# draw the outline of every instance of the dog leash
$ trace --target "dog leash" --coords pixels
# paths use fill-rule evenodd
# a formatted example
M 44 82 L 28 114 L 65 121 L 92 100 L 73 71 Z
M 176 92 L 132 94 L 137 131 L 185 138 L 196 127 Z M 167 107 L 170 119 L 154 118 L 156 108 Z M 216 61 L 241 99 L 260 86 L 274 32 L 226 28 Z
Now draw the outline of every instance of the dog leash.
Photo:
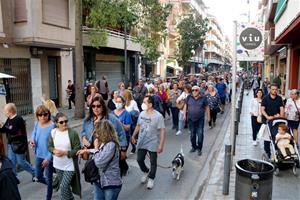
M 164 166 L 157 163 L 157 166 L 164 169 L 168 169 L 172 168 L 172 165 L 168 166 Z M 150 156 L 148 152 L 147 155 L 147 156 L 150 161 Z

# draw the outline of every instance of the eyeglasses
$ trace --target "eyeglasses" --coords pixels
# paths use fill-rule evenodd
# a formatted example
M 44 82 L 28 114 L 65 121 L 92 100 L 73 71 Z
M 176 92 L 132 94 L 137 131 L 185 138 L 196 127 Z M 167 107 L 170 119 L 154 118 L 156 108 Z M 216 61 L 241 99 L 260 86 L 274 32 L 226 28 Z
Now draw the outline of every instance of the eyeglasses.
M 42 114 L 38 114 L 36 115 L 40 117 L 44 116 L 44 117 L 48 116 L 48 113 L 40 113 Z
M 192 92 L 198 91 L 197 92 L 200 90 L 194 89 L 193 88 Z
M 63 120 L 65 121 L 60 121 L 57 123 L 61 124 L 65 124 L 63 123 L 67 124 L 68 122 L 68 120 Z
M 92 105 L 92 108 L 101 108 L 103 106 L 99 104 L 97 105 Z

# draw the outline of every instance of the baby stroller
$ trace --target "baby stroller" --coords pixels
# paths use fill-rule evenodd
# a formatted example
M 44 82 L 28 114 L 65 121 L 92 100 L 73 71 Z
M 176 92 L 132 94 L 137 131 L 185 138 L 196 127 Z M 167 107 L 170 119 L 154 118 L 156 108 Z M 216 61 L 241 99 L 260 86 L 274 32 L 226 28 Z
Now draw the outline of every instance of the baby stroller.
M 275 169 L 274 173 L 277 177 L 279 174 L 279 169 L 284 168 L 292 168 L 293 173 L 296 177 L 298 174 L 298 168 L 300 167 L 299 162 L 299 153 L 295 142 L 294 139 L 292 130 L 289 127 L 287 132 L 292 136 L 292 138 L 290 143 L 293 147 L 295 151 L 295 154 L 290 157 L 290 159 L 285 159 L 282 154 L 280 150 L 275 143 L 275 138 L 278 131 L 278 125 L 284 123 L 287 127 L 288 123 L 287 119 L 283 118 L 275 118 L 277 119 L 270 120 L 267 125 L 266 130 L 267 128 L 268 138 L 271 142 L 271 161 L 265 153 L 263 155 L 263 160 L 269 161 L 274 165 Z M 290 153 L 288 149 L 286 149 L 286 153 Z

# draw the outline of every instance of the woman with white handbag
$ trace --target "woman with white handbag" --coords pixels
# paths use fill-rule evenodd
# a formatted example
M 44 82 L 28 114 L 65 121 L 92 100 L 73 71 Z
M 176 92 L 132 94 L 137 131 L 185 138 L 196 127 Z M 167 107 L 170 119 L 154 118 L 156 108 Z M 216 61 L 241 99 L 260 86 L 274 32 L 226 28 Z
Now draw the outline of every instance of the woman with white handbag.
M 262 89 L 257 89 L 255 94 L 255 98 L 252 99 L 250 108 L 251 108 L 250 112 L 251 116 L 252 132 L 253 132 L 252 137 L 253 141 L 253 145 L 256 146 L 257 144 L 257 140 L 256 142 L 258 131 L 259 133 L 260 128 L 262 124 L 262 120 L 261 116 L 262 116 L 260 111 L 263 94 L 263 93 Z

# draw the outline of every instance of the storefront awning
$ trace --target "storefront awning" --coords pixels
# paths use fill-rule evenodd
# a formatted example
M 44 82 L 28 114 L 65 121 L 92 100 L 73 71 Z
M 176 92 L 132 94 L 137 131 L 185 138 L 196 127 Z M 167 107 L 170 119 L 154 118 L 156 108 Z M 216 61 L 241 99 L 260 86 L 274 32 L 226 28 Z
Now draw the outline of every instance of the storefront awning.
M 274 21 L 276 24 L 278 20 L 279 20 L 285 9 L 287 4 L 287 0 L 279 0 L 277 5 L 275 15 Z
M 173 59 L 169 59 L 169 61 L 168 59 L 166 63 L 167 67 L 175 68 L 173 69 L 181 71 L 183 70 L 182 67 L 179 67 L 177 60 Z
M 15 77 L 7 74 L 1 73 L 0 73 L 0 78 L 17 78 Z

